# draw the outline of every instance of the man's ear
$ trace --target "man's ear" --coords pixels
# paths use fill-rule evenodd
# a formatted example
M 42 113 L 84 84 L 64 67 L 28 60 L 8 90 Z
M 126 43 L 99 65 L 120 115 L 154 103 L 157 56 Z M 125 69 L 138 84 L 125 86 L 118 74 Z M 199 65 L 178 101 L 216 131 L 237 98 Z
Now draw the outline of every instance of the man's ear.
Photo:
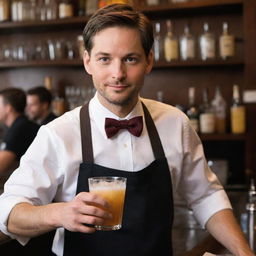
M 151 49 L 147 57 L 147 65 L 145 74 L 149 74 L 151 72 L 153 65 L 154 61 L 154 57 L 153 50 Z
M 84 53 L 83 57 L 83 61 L 84 67 L 87 73 L 91 75 L 90 60 L 90 53 L 89 55 L 88 51 L 85 50 Z

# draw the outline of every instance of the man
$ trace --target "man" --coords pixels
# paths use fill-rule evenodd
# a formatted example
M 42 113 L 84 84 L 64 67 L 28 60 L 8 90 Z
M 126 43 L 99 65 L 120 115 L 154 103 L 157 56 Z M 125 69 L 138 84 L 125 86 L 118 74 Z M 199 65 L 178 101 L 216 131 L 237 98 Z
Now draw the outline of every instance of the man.
M 34 121 L 40 125 L 44 125 L 53 120 L 57 117 L 54 113 L 51 112 L 51 107 L 52 97 L 51 92 L 44 87 L 43 86 L 39 86 L 37 87 L 31 88 L 31 89 L 27 91 L 27 107 L 26 111 L 29 118 Z
M 21 90 L 16 88 L 8 88 L 0 91 L 0 120 L 7 128 L 5 135 L 1 144 L 0 153 L 0 191 L 2 191 L 3 185 L 7 178 L 15 168 L 17 168 L 19 161 L 21 157 L 26 151 L 29 146 L 32 142 L 39 128 L 39 126 L 33 123 L 27 119 L 24 115 L 24 111 L 26 104 L 26 97 L 25 93 Z
M 8 209 L 1 212 L 0 219 L 0 228 L 4 233 L 17 239 L 22 243 L 26 243 L 29 238 L 57 228 L 53 250 L 58 255 L 86 255 L 139 256 L 172 255 L 171 242 L 171 228 L 173 216 L 172 189 L 184 196 L 200 223 L 204 226 L 236 256 L 253 256 L 232 213 L 230 204 L 222 187 L 207 166 L 199 138 L 189 124 L 188 118 L 181 112 L 172 106 L 139 97 L 139 92 L 143 85 L 145 75 L 150 72 L 153 64 L 152 46 L 153 42 L 152 26 L 144 15 L 137 12 L 127 5 L 110 5 L 96 12 L 87 23 L 84 32 L 85 49 L 84 64 L 86 71 L 91 75 L 97 92 L 89 104 L 71 111 L 40 129 L 39 134 L 24 157 L 17 172 L 7 181 L 6 190 L 0 200 L 0 209 Z M 127 177 L 127 187 L 122 228 L 118 231 L 106 232 L 96 231 L 93 225 L 99 225 L 112 216 L 108 213 L 108 203 L 101 197 L 88 192 L 88 178 L 94 176 L 118 176 Z M 27 178 L 21 183 L 19 178 L 20 169 Z M 113 118 L 121 120 L 121 124 L 110 124 L 117 121 L 104 118 Z M 19 196 L 15 196 L 14 190 L 19 190 Z M 36 150 L 40 145 L 40 155 Z

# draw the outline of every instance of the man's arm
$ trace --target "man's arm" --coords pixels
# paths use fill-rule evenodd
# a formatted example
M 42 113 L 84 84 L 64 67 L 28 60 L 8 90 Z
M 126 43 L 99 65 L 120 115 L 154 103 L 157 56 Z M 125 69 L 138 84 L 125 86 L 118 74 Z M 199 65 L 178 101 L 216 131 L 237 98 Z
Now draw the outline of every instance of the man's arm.
M 222 210 L 218 212 L 211 217 L 206 224 L 207 230 L 222 244 L 231 252 L 236 256 L 255 256 L 255 254 L 251 251 L 242 231 L 241 230 L 233 214 L 232 210 L 226 209 L 227 210 Z
M 0 245 L 7 242 L 11 240 L 12 239 L 8 236 L 4 234 L 0 231 Z
M 95 232 L 95 228 L 92 226 L 88 226 L 84 224 L 95 225 L 101 225 L 105 219 L 111 217 L 107 210 L 102 210 L 108 208 L 108 203 L 99 196 L 86 192 L 82 192 L 75 197 L 71 202 L 53 203 L 43 206 L 34 206 L 28 203 L 21 203 L 16 205 L 12 210 L 9 216 L 7 227 L 9 232 L 19 236 L 30 237 L 34 237 L 60 227 L 73 231 L 85 233 L 90 233 Z M 96 203 L 99 207 L 94 206 Z
M 3 151 L 0 151 L 0 174 L 6 174 L 10 173 L 10 171 L 14 170 L 14 165 L 16 168 L 16 156 L 13 152 L 5 150 L 1 150 Z

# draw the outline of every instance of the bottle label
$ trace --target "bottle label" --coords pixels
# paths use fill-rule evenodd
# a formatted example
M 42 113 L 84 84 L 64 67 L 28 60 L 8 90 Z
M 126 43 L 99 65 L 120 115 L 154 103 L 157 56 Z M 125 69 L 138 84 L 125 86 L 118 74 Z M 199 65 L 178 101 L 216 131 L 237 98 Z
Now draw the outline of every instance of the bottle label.
M 181 42 L 181 50 L 180 48 L 181 52 L 181 58 L 184 60 L 191 58 L 194 58 L 195 56 L 195 41 L 192 39 L 186 39 L 184 38 Z
M 178 59 L 178 44 L 177 40 L 174 40 L 166 38 L 165 41 L 164 45 L 165 53 L 165 57 L 166 61 L 169 61 Z
M 244 133 L 246 128 L 245 115 L 245 108 L 246 107 L 242 106 L 231 107 L 231 129 L 232 133 Z
M 230 35 L 224 35 L 220 37 L 220 56 L 223 58 L 230 57 L 234 56 L 234 51 L 235 53 L 234 47 L 235 49 L 234 42 L 234 36 Z
M 59 8 L 59 18 L 62 18 L 73 17 L 73 5 L 71 4 L 60 3 Z
M 202 59 L 215 58 L 215 41 L 211 38 L 209 38 L 205 36 L 201 38 L 201 55 Z
M 215 115 L 212 113 L 202 113 L 200 116 L 200 132 L 203 133 L 214 133 L 215 129 Z

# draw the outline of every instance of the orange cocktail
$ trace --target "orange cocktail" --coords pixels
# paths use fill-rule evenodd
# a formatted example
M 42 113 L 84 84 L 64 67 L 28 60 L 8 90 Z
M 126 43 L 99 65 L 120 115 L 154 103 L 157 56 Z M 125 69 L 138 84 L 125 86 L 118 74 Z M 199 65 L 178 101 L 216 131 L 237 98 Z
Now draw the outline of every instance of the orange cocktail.
M 89 188 L 90 192 L 97 194 L 104 198 L 109 204 L 109 211 L 112 215 L 112 219 L 106 219 L 101 226 L 95 226 L 96 229 L 101 230 L 116 230 L 121 229 L 124 204 L 126 185 L 126 178 L 120 177 L 95 177 L 93 178 L 89 178 Z

